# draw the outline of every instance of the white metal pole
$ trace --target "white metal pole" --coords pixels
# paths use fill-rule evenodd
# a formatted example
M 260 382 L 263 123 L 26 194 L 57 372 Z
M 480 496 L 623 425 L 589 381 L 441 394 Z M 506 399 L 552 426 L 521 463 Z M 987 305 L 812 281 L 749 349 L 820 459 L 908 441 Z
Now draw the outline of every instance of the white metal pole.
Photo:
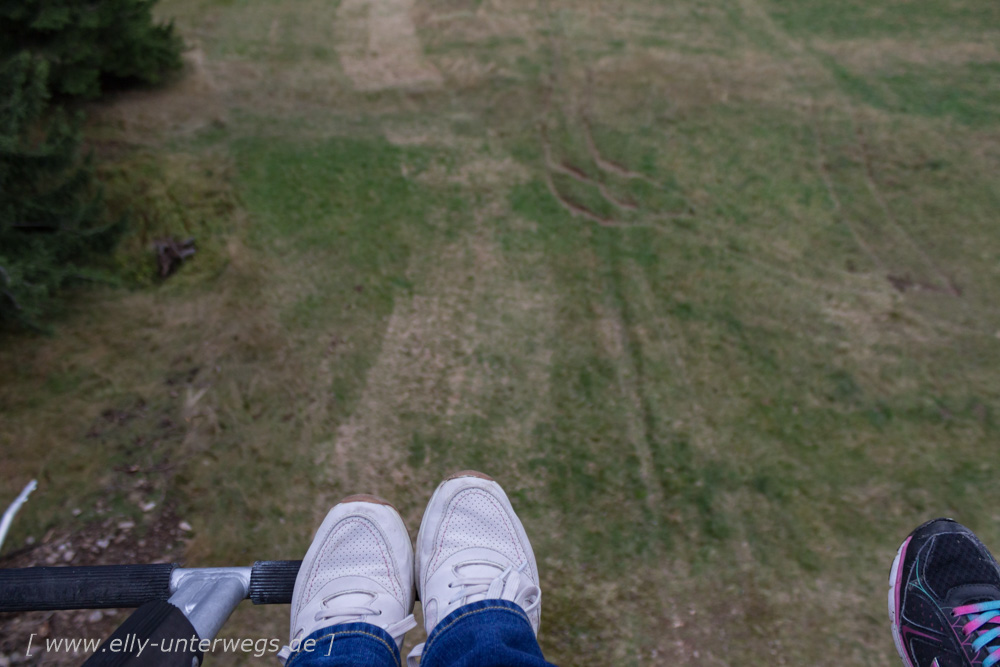
M 0 548 L 1 550 L 7 533 L 15 515 L 27 499 L 31 492 L 37 488 L 37 480 L 31 480 L 4 513 L 0 525 Z

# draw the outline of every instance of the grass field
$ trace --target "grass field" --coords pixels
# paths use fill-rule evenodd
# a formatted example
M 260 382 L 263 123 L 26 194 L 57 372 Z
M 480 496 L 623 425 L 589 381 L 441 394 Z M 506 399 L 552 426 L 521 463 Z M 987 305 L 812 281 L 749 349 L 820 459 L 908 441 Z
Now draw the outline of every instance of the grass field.
M 673 3 L 530 0 L 161 0 L 158 13 L 173 18 L 191 48 L 185 78 L 164 91 L 127 94 L 90 113 L 94 142 L 127 163 L 146 165 L 159 196 L 194 214 L 176 216 L 176 234 L 196 233 L 204 252 L 162 287 L 81 293 L 48 338 L 4 338 L 0 350 L 0 498 L 10 498 L 33 476 L 42 486 L 17 520 L 7 551 L 51 529 L 72 530 L 113 514 L 153 525 L 165 510 L 194 526 L 183 552 L 188 564 L 244 564 L 258 558 L 300 558 L 326 509 L 348 492 L 373 492 L 394 501 L 414 534 L 435 483 L 454 469 L 481 468 L 505 485 L 533 540 L 543 578 L 542 647 L 557 665 L 884 665 L 896 662 L 885 616 L 886 577 L 893 553 L 907 532 L 928 517 L 954 515 L 1000 550 L 996 447 L 1000 401 L 1000 4 L 967 0 L 685 0 Z M 223 632 L 280 637 L 287 631 L 286 609 L 242 608 Z M 216 665 L 248 660 L 218 654 Z

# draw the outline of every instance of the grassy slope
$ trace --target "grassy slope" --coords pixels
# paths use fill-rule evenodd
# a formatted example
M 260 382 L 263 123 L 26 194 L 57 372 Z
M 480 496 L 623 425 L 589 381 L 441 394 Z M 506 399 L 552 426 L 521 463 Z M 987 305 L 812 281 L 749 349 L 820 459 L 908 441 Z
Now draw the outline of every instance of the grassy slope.
M 0 353 L 4 496 L 33 474 L 55 489 L 27 506 L 12 539 L 40 531 L 103 494 L 135 514 L 132 479 L 114 468 L 139 463 L 156 499 L 177 505 L 197 528 L 187 552 L 191 563 L 228 563 L 301 554 L 326 507 L 345 493 L 367 489 L 393 499 L 415 531 L 423 504 L 441 475 L 464 466 L 488 470 L 505 484 L 537 545 L 546 599 L 542 646 L 558 664 L 885 664 L 894 658 L 884 617 L 884 578 L 898 539 L 930 515 L 953 514 L 998 546 L 991 452 L 998 399 L 996 173 L 1000 161 L 994 7 L 980 3 L 802 2 L 569 3 L 422 1 L 412 11 L 416 31 L 382 43 L 420 44 L 415 63 L 390 86 L 355 34 L 368 29 L 364 3 L 171 2 L 161 7 L 202 50 L 211 120 L 142 134 L 155 153 L 227 161 L 243 212 L 226 252 L 228 267 L 149 292 L 90 296 L 49 341 L 6 341 Z M 155 418 L 132 427 L 159 444 L 142 449 L 129 429 L 85 439 L 105 408 L 126 409 L 139 401 L 179 425 L 157 440 Z M 281 636 L 284 610 L 243 609 L 226 632 Z

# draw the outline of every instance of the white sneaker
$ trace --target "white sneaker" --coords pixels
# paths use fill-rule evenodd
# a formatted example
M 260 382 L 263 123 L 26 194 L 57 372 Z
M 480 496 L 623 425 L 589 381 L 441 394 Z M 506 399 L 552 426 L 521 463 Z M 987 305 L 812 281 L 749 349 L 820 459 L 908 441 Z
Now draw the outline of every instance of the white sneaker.
M 524 610 L 536 635 L 539 627 L 541 595 L 535 557 L 523 527 L 501 486 L 484 474 L 465 470 L 450 477 L 436 489 L 425 511 L 417 539 L 416 558 L 417 588 L 421 598 L 426 632 L 428 636 L 443 618 L 463 605 L 485 599 L 501 599 L 514 602 Z M 422 653 L 424 644 L 420 644 L 408 655 L 408 666 L 413 667 Z
M 356 622 L 370 623 L 386 630 L 401 648 L 405 633 L 417 625 L 412 613 L 414 603 L 413 552 L 408 533 L 399 514 L 388 502 L 374 496 L 354 495 L 346 498 L 330 510 L 316 534 L 297 575 L 291 605 L 290 643 L 277 654 L 282 663 L 312 632 L 338 624 Z

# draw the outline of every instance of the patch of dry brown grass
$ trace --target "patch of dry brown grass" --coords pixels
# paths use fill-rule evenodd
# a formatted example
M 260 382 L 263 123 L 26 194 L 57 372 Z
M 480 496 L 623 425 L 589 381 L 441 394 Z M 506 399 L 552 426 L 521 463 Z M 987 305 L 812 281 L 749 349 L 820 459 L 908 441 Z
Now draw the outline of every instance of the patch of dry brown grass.
M 423 58 L 421 45 L 412 16 L 414 5 L 413 0 L 346 0 L 340 4 L 337 16 L 337 48 L 343 69 L 357 90 L 374 91 L 390 88 L 438 88 L 443 81 L 437 69 Z
M 929 42 L 925 39 L 918 41 L 910 41 L 885 37 L 876 39 L 856 39 L 832 41 L 817 40 L 811 43 L 813 47 L 836 58 L 841 63 L 856 72 L 891 72 L 894 67 L 901 65 L 963 65 L 971 63 L 987 63 L 1000 61 L 1000 50 L 995 37 L 991 40 L 960 42 Z

